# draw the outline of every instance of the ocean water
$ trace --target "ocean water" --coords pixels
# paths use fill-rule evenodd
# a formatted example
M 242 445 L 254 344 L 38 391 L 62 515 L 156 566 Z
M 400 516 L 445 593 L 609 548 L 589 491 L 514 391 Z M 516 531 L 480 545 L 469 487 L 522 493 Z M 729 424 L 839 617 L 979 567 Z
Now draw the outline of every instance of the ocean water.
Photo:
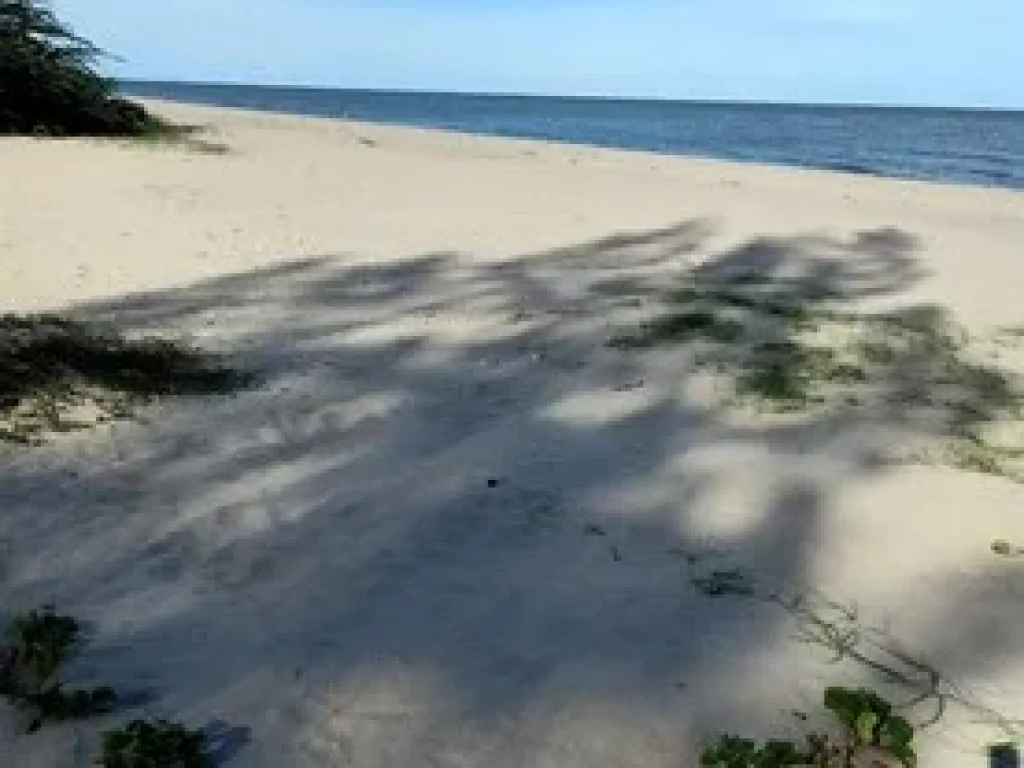
M 127 94 L 195 103 L 329 117 L 343 117 L 379 123 L 420 126 L 491 135 L 542 139 L 606 147 L 838 170 L 848 172 L 1024 189 L 1024 112 L 937 109 L 616 100 L 324 89 L 148 82 L 125 82 L 120 85 Z

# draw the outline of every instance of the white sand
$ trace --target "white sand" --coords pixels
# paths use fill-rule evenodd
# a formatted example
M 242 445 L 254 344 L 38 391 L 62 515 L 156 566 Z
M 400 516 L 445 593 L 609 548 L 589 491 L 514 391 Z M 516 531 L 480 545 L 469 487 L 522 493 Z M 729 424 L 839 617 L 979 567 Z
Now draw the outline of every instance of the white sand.
M 197 341 L 259 371 L 263 384 L 238 396 L 163 403 L 133 422 L 63 437 L 40 449 L 0 447 L 0 604 L 7 613 L 48 602 L 89 622 L 92 636 L 71 676 L 146 695 L 116 717 L 17 738 L 0 734 L 0 766 L 88 766 L 99 729 L 133 715 L 162 715 L 221 730 L 228 766 L 674 767 L 693 764 L 701 742 L 722 731 L 767 735 L 798 728 L 792 710 L 812 711 L 825 684 L 879 685 L 900 703 L 914 698 L 921 685 L 882 685 L 870 666 L 801 640 L 801 623 L 775 606 L 730 596 L 711 600 L 692 588 L 690 570 L 744 567 L 768 590 L 809 593 L 856 608 L 858 626 L 935 669 L 976 700 L 1009 717 L 1024 717 L 1024 561 L 994 557 L 994 538 L 1024 543 L 1024 485 L 947 468 L 901 465 L 881 458 L 907 435 L 884 421 L 831 411 L 802 418 L 754 417 L 717 404 L 684 348 L 625 354 L 603 342 L 688 270 L 751 266 L 768 275 L 812 278 L 865 308 L 939 304 L 979 336 L 1024 319 L 1024 196 L 1013 193 L 165 105 L 171 117 L 205 124 L 234 150 L 226 156 L 93 142 L 0 139 L 0 309 L 53 309 Z M 923 766 L 985 766 L 984 745 L 1000 737 L 991 717 L 949 701 L 943 721 L 921 735 Z M 928 677 L 891 657 L 886 661 L 916 680 Z M 681 553 L 717 551 L 692 567 Z M 911 711 L 920 720 L 936 708 L 931 698 Z M 858 649 L 875 661 L 885 654 L 862 642 Z

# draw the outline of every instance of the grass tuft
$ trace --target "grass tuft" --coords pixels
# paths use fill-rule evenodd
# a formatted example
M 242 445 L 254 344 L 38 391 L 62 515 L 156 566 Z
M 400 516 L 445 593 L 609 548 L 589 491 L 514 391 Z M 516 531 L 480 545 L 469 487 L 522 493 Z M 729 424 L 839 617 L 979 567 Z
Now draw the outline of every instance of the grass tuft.
M 834 349 L 810 346 L 794 341 L 763 343 L 756 350 L 752 359 L 745 364 L 743 372 L 737 380 L 737 391 L 741 396 L 757 399 L 774 410 L 783 411 L 799 410 L 824 401 L 823 388 L 827 385 L 846 385 L 860 383 L 866 380 L 867 374 L 860 365 L 838 360 Z
M 942 441 L 942 460 L 956 467 L 1024 481 L 1024 447 L 990 445 L 968 436 L 981 424 L 1024 420 L 1024 392 L 1011 374 L 979 358 L 969 336 L 940 309 L 927 306 L 886 313 L 859 313 L 824 304 L 838 298 L 824 289 L 808 295 L 801 283 L 748 275 L 726 283 L 703 285 L 690 281 L 669 295 L 670 310 L 642 324 L 637 330 L 611 340 L 614 347 L 633 349 L 698 341 L 707 345 L 699 359 L 730 379 L 741 402 L 760 411 L 791 412 L 831 407 L 857 408 L 876 407 L 889 418 L 922 425 Z M 1002 330 L 1008 335 L 1024 328 Z
M 720 317 L 709 311 L 692 310 L 667 314 L 642 324 L 637 332 L 612 339 L 611 345 L 620 348 L 646 348 L 666 344 L 703 339 L 724 343 L 736 341 L 743 332 L 743 326 L 738 322 Z
M 46 431 L 67 431 L 89 425 L 73 415 L 83 408 L 93 410 L 93 422 L 128 416 L 134 407 L 158 396 L 223 393 L 243 383 L 245 378 L 235 371 L 216 365 L 206 355 L 177 343 L 155 338 L 132 340 L 106 329 L 51 316 L 0 316 L 0 441 L 35 442 Z
M 179 148 L 202 154 L 217 155 L 225 155 L 232 152 L 231 147 L 223 142 L 212 141 L 198 135 L 204 131 L 203 126 L 173 124 L 162 121 L 156 121 L 146 130 L 127 139 L 134 145 L 153 148 Z

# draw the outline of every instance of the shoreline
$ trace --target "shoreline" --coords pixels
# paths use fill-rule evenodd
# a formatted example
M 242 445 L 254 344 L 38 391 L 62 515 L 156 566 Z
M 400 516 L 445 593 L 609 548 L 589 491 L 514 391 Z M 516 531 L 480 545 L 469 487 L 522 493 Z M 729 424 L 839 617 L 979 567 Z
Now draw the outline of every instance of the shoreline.
M 931 276 L 917 284 L 916 298 L 941 303 L 950 297 L 969 323 L 993 326 L 1017 323 L 1017 296 L 1011 286 L 1024 283 L 1024 263 L 1012 242 L 1024 229 L 1024 197 L 1015 191 L 599 148 L 526 139 L 508 139 L 426 129 L 152 101 L 157 110 L 176 122 L 210 125 L 208 139 L 228 145 L 228 154 L 208 156 L 178 148 L 84 140 L 50 143 L 20 138 L 0 140 L 0 159 L 19 183 L 0 191 L 0 210 L 10 211 L 14 246 L 0 251 L 0 266 L 7 266 L 10 306 L 50 308 L 127 291 L 137 292 L 273 263 L 289 253 L 299 258 L 343 251 L 358 261 L 454 250 L 488 262 L 539 253 L 610 235 L 656 229 L 686 221 L 700 221 L 713 232 L 706 246 L 714 251 L 743 246 L 753 234 L 763 239 L 897 228 L 915 237 Z M 113 281 L 88 266 L 97 251 L 110 254 L 118 275 Z M 48 165 L 80 181 L 54 189 L 37 170 Z M 120 221 L 130 200 L 134 225 L 115 232 L 107 223 Z M 165 253 L 159 258 L 132 259 L 128 247 Z M 996 286 L 987 288 L 976 255 L 982 254 Z M 66 254 L 53 271 L 40 270 L 54 252 Z M 64 220 L 74 237 L 66 238 L 50 222 Z M 81 205 L 87 187 L 90 213 Z M 918 237 L 938 227 L 943 235 Z
M 833 168 L 823 164 L 775 163 L 759 160 L 728 158 L 709 155 L 627 148 L 559 140 L 493 134 L 410 124 L 358 120 L 342 116 L 337 117 L 283 112 L 255 107 L 233 107 L 139 96 L 138 101 L 156 108 L 179 108 L 263 115 L 283 119 L 319 121 L 379 129 L 395 129 L 502 142 L 520 143 L 526 146 L 547 146 L 667 159 L 672 158 L 686 162 L 719 164 L 730 166 L 858 177 L 932 186 L 985 190 L 1024 196 L 1024 190 L 992 183 L 970 183 L 956 180 L 926 179 L 903 175 L 889 174 L 862 166 L 845 167 L 838 161 Z M 1017 114 L 1017 112 L 995 110 L 996 113 Z

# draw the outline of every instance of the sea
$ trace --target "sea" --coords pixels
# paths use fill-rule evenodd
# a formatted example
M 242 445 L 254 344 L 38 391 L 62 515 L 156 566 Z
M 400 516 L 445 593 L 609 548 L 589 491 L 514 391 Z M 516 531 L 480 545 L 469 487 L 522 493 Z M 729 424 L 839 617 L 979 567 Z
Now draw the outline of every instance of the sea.
M 159 98 L 191 103 L 441 129 L 476 134 L 537 139 L 613 148 L 815 168 L 861 174 L 1024 189 L 1024 111 L 679 101 L 628 100 L 398 91 L 386 91 L 129 81 L 119 85 L 130 96 Z

